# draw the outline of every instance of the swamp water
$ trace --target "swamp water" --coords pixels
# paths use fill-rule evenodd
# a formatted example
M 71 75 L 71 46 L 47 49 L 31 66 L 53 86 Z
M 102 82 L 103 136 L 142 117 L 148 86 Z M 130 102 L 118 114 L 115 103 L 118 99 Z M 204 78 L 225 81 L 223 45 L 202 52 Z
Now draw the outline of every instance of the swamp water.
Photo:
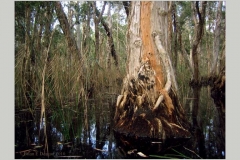
M 46 120 L 44 119 L 42 125 L 39 125 L 40 113 L 40 108 L 32 112 L 27 109 L 23 110 L 15 110 L 15 158 L 43 158 L 80 159 L 84 158 L 91 159 L 143 158 L 178 158 L 182 159 L 195 158 L 225 158 L 225 137 L 221 132 L 221 127 L 218 118 L 217 108 L 210 97 L 207 93 L 207 89 L 201 89 L 197 119 L 199 127 L 193 129 L 193 136 L 189 139 L 177 139 L 167 140 L 163 143 L 157 140 L 147 139 L 130 138 L 126 136 L 116 134 L 113 129 L 113 119 L 115 111 L 115 103 L 117 96 L 113 95 L 98 100 L 90 99 L 83 105 L 76 110 L 70 109 L 71 107 L 67 105 L 62 108 L 57 105 L 49 110 L 46 109 Z M 192 103 L 191 93 L 190 92 L 183 100 L 187 117 L 191 123 Z M 48 155 L 46 150 L 43 126 L 46 125 Z

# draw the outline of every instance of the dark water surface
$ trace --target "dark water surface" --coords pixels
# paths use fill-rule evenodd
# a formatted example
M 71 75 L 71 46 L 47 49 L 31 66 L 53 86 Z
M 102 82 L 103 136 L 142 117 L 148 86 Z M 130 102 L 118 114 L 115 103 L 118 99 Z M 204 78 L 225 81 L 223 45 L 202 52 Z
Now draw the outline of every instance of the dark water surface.
M 113 126 L 113 119 L 115 110 L 114 106 L 115 104 L 116 96 L 112 96 L 99 100 L 88 100 L 87 104 L 77 108 L 80 110 L 72 110 L 67 106 L 64 108 L 55 106 L 52 110 L 47 110 L 47 120 L 41 125 L 39 125 L 40 113 L 40 109 L 35 109 L 32 115 L 29 110 L 15 110 L 15 158 L 68 158 L 106 159 L 129 158 L 182 158 L 186 159 L 191 158 L 225 158 L 225 133 L 222 132 L 216 107 L 210 97 L 204 94 L 208 91 L 202 88 L 199 104 L 196 120 L 199 125 L 192 129 L 193 136 L 189 139 L 174 139 L 163 142 L 156 140 L 144 138 L 140 139 L 136 137 L 129 137 L 114 133 Z M 183 101 L 186 109 L 186 115 L 191 122 L 193 118 L 192 115 L 192 100 L 189 93 Z M 45 124 L 47 127 L 47 139 L 49 156 L 47 155 L 44 145 L 45 143 L 43 127 Z M 39 135 L 39 128 L 40 130 L 40 138 Z

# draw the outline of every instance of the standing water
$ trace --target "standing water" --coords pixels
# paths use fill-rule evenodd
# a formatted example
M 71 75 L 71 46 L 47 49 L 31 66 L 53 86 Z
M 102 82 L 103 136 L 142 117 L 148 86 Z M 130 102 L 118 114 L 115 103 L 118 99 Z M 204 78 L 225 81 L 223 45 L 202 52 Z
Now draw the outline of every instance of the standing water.
M 78 111 L 71 110 L 68 106 L 62 108 L 57 105 L 51 110 L 47 110 L 46 114 L 47 120 L 43 119 L 42 125 L 39 123 L 40 115 L 40 110 L 35 110 L 34 115 L 28 110 L 15 110 L 15 158 L 82 158 L 101 159 L 130 158 L 217 158 L 225 158 L 225 137 L 222 135 L 216 107 L 210 97 L 206 95 L 207 89 L 202 88 L 200 92 L 200 96 L 198 113 L 196 119 L 198 122 L 198 126 L 192 128 L 192 137 L 188 139 L 175 139 L 162 142 L 155 139 L 148 139 L 146 138 L 138 139 L 115 133 L 113 126 L 114 124 L 113 119 L 115 111 L 115 103 L 116 95 L 113 95 L 99 101 L 91 99 L 84 105 L 80 106 Z M 190 110 L 186 110 L 186 114 L 189 118 L 189 121 L 192 121 L 193 98 L 185 97 L 185 106 Z M 46 148 L 43 127 L 46 124 L 47 144 L 47 150 Z

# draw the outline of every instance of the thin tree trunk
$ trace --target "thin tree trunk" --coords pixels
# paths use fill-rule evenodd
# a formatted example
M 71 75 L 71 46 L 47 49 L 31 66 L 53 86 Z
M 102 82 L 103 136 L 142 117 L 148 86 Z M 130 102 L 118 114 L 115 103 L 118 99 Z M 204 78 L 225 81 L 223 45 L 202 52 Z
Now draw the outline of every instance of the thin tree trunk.
M 82 47 L 81 42 L 82 44 L 81 35 L 81 30 L 80 25 L 81 27 L 80 20 L 80 15 L 79 11 L 80 13 L 79 8 L 76 12 L 76 25 L 77 31 L 76 29 L 77 35 L 77 40 L 76 38 L 77 46 L 79 51 L 79 55 L 81 58 L 82 50 L 81 45 Z M 77 7 L 79 7 L 80 9 L 81 2 L 78 1 L 77 3 Z
M 218 69 L 217 65 L 219 52 L 220 36 L 221 26 L 221 22 L 222 6 L 222 1 L 219 1 L 218 4 L 218 9 L 216 15 L 216 21 L 214 33 L 214 37 L 213 52 L 213 57 L 211 70 L 211 74 L 217 74 L 218 72 L 217 67 Z
M 117 33 L 117 37 L 116 35 L 117 39 L 117 52 L 120 53 L 119 49 L 119 45 L 120 41 L 118 40 L 119 38 L 119 23 L 117 22 L 121 21 L 119 19 L 120 10 L 120 6 L 118 5 L 117 5 L 117 19 L 116 17 L 117 23 L 117 29 L 116 27 Z M 109 7 L 109 11 L 110 10 L 111 4 Z M 113 27 L 109 27 L 111 28 Z M 111 29 L 111 30 L 112 30 L 113 29 Z
M 49 43 L 47 49 L 46 47 L 44 51 L 45 55 L 44 66 L 42 74 L 42 80 L 41 97 L 41 109 L 40 122 L 40 126 L 42 126 L 43 126 L 44 132 L 45 145 L 44 146 L 44 152 L 45 154 L 45 150 L 49 158 L 48 145 L 47 136 L 47 132 L 46 128 L 47 129 L 46 125 L 47 125 L 46 113 L 45 98 L 45 77 L 47 66 L 48 59 L 49 53 L 51 42 L 53 35 L 54 32 L 53 32 L 50 38 Z M 39 136 L 40 138 L 40 133 L 41 127 L 40 128 L 39 132 Z
M 205 17 L 206 6 L 207 2 L 206 1 L 202 1 L 201 4 L 201 8 L 200 10 L 199 2 L 192 2 L 191 6 L 192 8 L 193 13 L 192 14 L 195 27 L 194 28 L 194 35 L 192 45 L 192 49 L 193 67 L 193 80 L 196 82 L 200 81 L 199 80 L 199 71 L 198 50 L 200 42 L 202 38 L 204 29 Z M 192 124 L 195 131 L 194 134 L 196 135 L 198 142 L 199 152 L 201 157 L 205 158 L 205 151 L 204 140 L 203 135 L 202 126 L 200 126 L 197 119 L 199 108 L 199 104 L 200 92 L 201 88 L 197 87 L 193 87 L 193 95 L 194 101 L 193 99 L 192 119 Z
M 97 10 L 96 6 L 96 2 L 92 2 L 93 9 L 94 15 L 95 31 L 95 56 L 98 62 L 99 62 L 100 55 L 99 48 L 99 23 L 101 19 L 103 13 L 105 9 L 106 2 L 104 2 L 104 4 L 102 8 L 102 11 L 100 15 L 99 14 L 97 18 L 96 14 Z
M 37 56 L 40 52 L 41 51 L 36 49 L 37 45 L 36 45 L 37 43 L 38 31 L 37 27 L 39 24 L 40 12 L 39 14 L 40 8 L 41 7 L 37 6 L 36 12 L 34 25 L 33 30 L 31 45 L 32 47 L 31 54 L 30 58 L 31 56 L 31 63 L 34 67 L 36 60 L 36 54 Z
M 23 61 L 23 67 L 24 69 L 22 74 L 24 79 L 23 84 L 24 85 L 23 88 L 25 88 L 25 93 L 24 93 L 26 104 L 27 107 L 32 108 L 31 91 L 32 82 L 31 71 L 31 66 L 30 68 L 31 62 L 31 48 L 32 48 L 30 44 L 31 44 L 30 34 L 30 30 L 31 12 L 30 3 L 28 2 L 24 2 L 26 3 L 25 16 L 25 30 L 26 28 L 25 37 L 25 55 Z
M 68 52 L 75 55 L 79 55 L 79 51 L 74 37 L 71 31 L 70 26 L 68 22 L 67 18 L 64 12 L 62 7 L 61 2 L 57 1 L 58 2 L 55 2 L 56 13 L 59 21 L 60 23 L 60 25 L 64 33 L 67 43 L 68 48 Z M 79 57 L 80 59 L 82 58 L 80 57 Z
M 111 9 L 111 5 L 109 2 L 108 6 L 108 10 L 107 14 L 108 16 L 107 21 L 109 28 L 109 29 L 112 34 L 112 22 Z M 108 48 L 110 52 L 109 51 L 108 53 L 106 57 L 107 57 L 107 62 L 106 60 L 107 64 L 107 68 L 111 68 L 111 57 L 110 53 L 111 53 L 111 48 L 109 44 L 108 47 Z
M 188 57 L 188 54 L 184 46 L 186 45 L 183 43 L 182 42 L 182 37 L 180 29 L 178 33 L 179 34 L 178 39 L 179 46 L 180 50 L 180 52 L 182 55 L 185 61 L 185 62 L 189 69 L 192 74 L 193 74 L 193 68 L 192 63 L 190 57 L 189 55 Z
M 203 35 L 204 26 L 205 12 L 207 2 L 206 1 L 202 1 L 201 4 L 201 12 L 199 6 L 199 2 L 192 2 L 193 18 L 195 26 L 194 31 L 194 35 L 192 45 L 193 66 L 194 70 L 193 79 L 197 81 L 198 81 L 199 77 L 199 70 L 198 57 L 197 50 L 199 46 L 199 44 Z
M 37 49 L 40 53 L 42 49 L 41 46 L 41 42 L 42 36 L 43 26 L 42 22 L 38 25 L 40 25 L 40 27 L 38 31 L 37 42 L 37 44 L 36 51 Z
M 83 33 L 82 37 L 83 41 L 82 49 L 83 53 L 82 54 L 88 53 L 89 49 L 90 35 L 89 37 L 90 33 L 90 6 L 91 2 L 84 2 L 88 4 L 87 12 L 87 16 L 86 17 L 85 22 L 83 22 Z
M 77 27 L 76 33 L 77 31 L 77 38 L 76 42 L 77 40 L 77 45 L 79 52 L 79 54 L 80 58 L 82 53 L 81 48 L 81 33 L 80 24 L 77 24 L 76 29 Z
M 44 37 L 44 47 L 47 49 L 49 47 L 49 43 L 51 34 L 51 29 L 50 31 L 51 27 L 52 15 L 51 6 L 51 2 L 44 2 L 46 6 L 45 17 L 46 17 L 45 28 L 45 33 L 43 39 Z
M 178 52 L 178 42 L 177 44 L 178 38 L 178 31 L 177 16 L 176 5 L 174 5 L 173 10 L 173 16 L 174 20 L 173 18 L 174 30 L 174 44 L 173 57 L 172 55 L 173 59 L 172 57 L 173 63 L 174 68 L 173 66 L 174 70 L 175 69 L 177 68 L 177 64 L 178 54 L 177 56 Z
M 168 27 L 168 47 L 166 47 L 170 50 L 168 52 L 171 59 L 173 59 L 172 50 L 172 44 L 171 46 L 172 38 L 172 29 L 173 31 L 172 24 L 172 17 L 174 14 L 175 9 L 174 11 L 175 3 L 175 2 L 170 1 L 169 3 L 168 18 L 168 24 L 169 22 Z
M 101 15 L 97 9 L 96 11 L 96 15 L 102 24 L 106 32 L 108 39 L 108 43 L 110 47 L 111 50 L 111 54 L 115 62 L 115 66 L 118 66 L 118 59 L 114 44 L 112 33 L 108 25 L 105 21 L 105 20 L 101 18 Z
M 87 105 L 88 101 L 88 96 L 86 95 L 83 97 L 85 98 L 84 101 L 84 106 L 83 104 L 84 108 L 84 135 L 85 139 L 84 137 L 84 143 L 87 143 L 87 137 L 91 138 L 90 137 L 89 130 L 89 123 L 88 108 L 88 103 Z

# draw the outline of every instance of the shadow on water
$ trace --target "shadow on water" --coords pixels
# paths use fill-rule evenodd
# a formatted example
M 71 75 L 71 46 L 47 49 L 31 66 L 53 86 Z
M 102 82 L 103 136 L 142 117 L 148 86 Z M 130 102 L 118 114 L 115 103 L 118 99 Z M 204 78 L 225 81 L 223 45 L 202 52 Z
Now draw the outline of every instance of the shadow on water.
M 39 125 L 40 114 L 40 110 L 35 110 L 35 114 L 32 115 L 29 110 L 25 110 L 15 111 L 15 158 L 92 158 L 123 158 L 118 152 L 112 128 L 113 127 L 113 123 L 115 98 L 115 97 L 104 101 L 96 104 L 94 100 L 88 100 L 87 105 L 80 106 L 79 113 L 72 112 L 65 108 L 58 109 L 47 111 L 47 120 L 44 120 L 43 125 L 47 126 L 48 145 L 49 155 L 44 151 L 44 139 L 42 135 L 43 130 L 41 125 Z M 68 115 L 67 117 L 62 116 L 61 113 Z M 57 117 L 63 117 L 62 121 Z M 40 128 L 40 134 L 38 133 Z
M 35 110 L 34 114 L 28 110 L 15 110 L 15 158 L 68 158 L 106 159 L 129 158 L 181 158 L 185 159 L 192 158 L 225 158 L 225 135 L 220 131 L 222 127 L 219 118 L 217 108 L 214 104 L 210 96 L 210 92 L 209 88 L 203 88 L 198 90 L 190 90 L 186 95 L 185 104 L 186 114 L 192 124 L 192 137 L 189 139 L 175 139 L 163 141 L 156 139 L 150 139 L 146 138 L 130 137 L 126 135 L 120 135 L 114 132 L 113 127 L 113 120 L 115 109 L 115 105 L 116 95 L 109 98 L 98 100 L 88 100 L 86 105 L 80 105 L 77 111 L 70 110 L 68 107 L 64 108 L 57 107 L 47 111 L 47 119 L 39 126 L 40 110 Z M 42 125 L 46 125 L 47 129 L 49 155 L 44 150 L 44 141 Z

